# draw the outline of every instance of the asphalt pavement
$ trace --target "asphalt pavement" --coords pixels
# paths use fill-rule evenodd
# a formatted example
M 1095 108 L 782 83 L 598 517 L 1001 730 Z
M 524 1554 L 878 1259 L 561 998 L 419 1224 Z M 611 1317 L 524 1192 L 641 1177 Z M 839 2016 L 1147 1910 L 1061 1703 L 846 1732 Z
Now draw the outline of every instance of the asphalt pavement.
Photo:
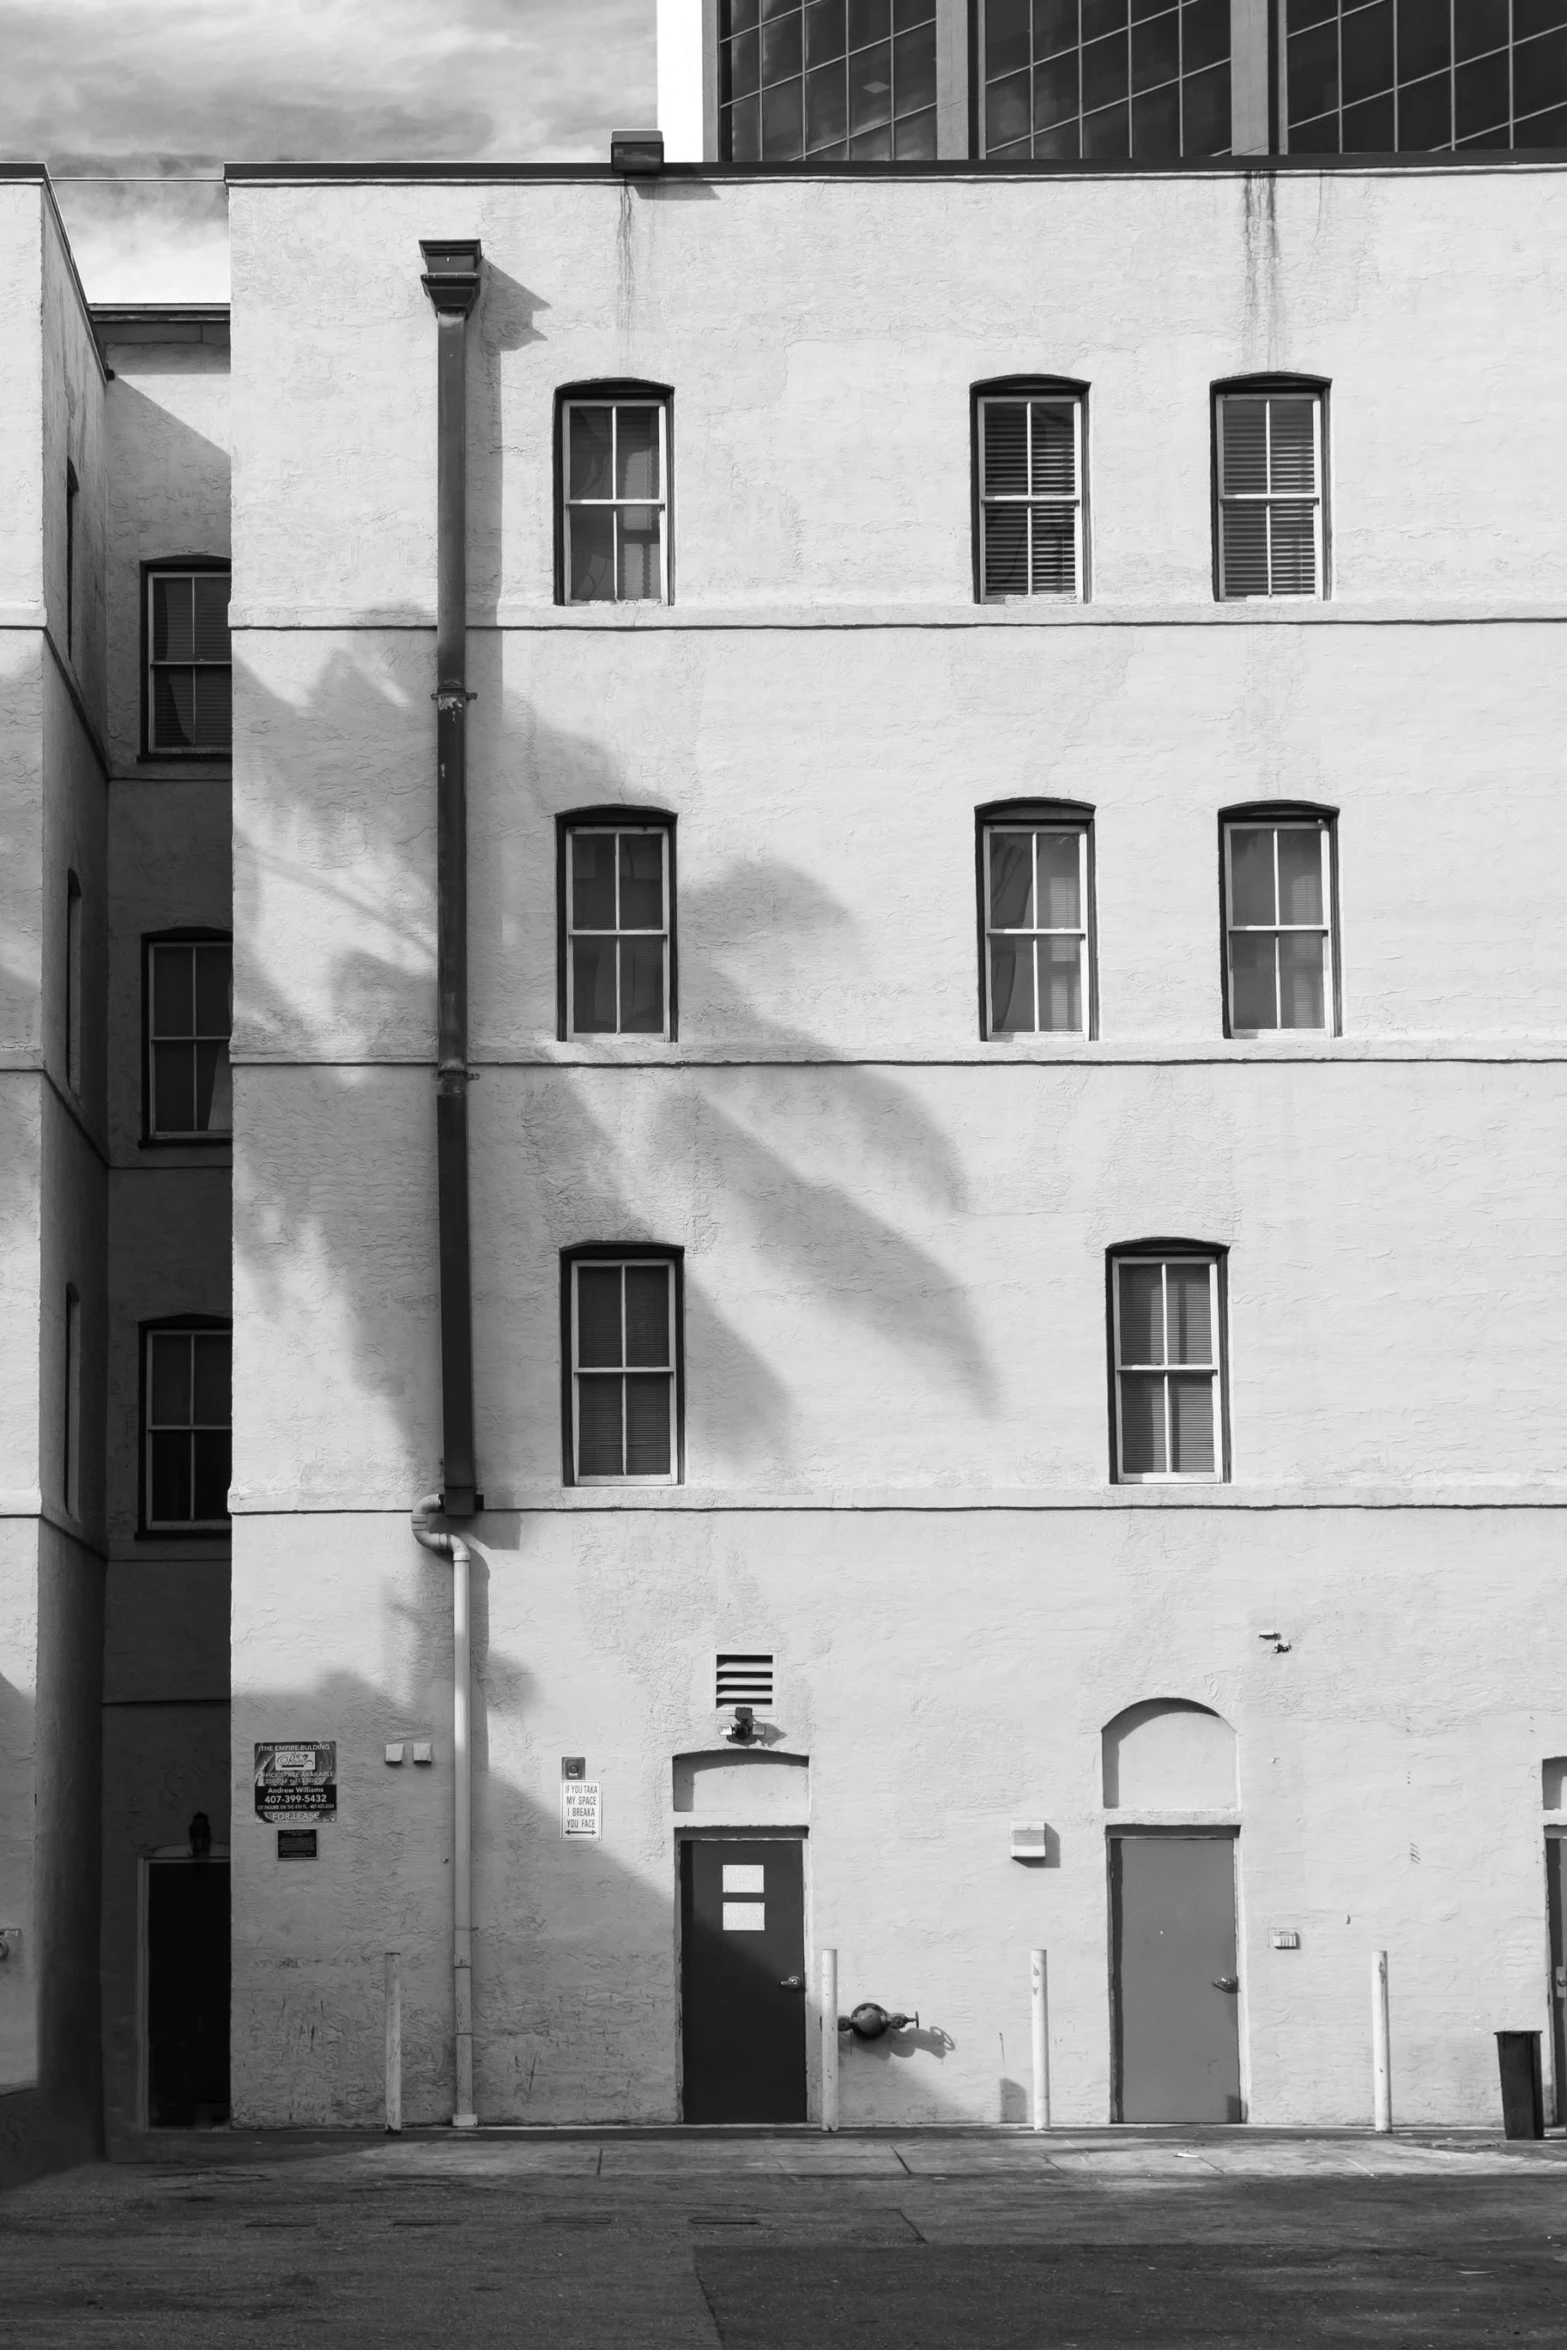
M 208 2134 L 148 2138 L 139 2161 L 66 2171 L 0 2196 L 0 2343 L 17 2350 L 326 2350 L 791 2350 L 1145 2350 L 1375 2344 L 1382 2350 L 1567 2344 L 1567 2141 L 1517 2145 L 1467 2132 L 1402 2135 L 1117 2131 L 883 2134 L 610 2133 Z

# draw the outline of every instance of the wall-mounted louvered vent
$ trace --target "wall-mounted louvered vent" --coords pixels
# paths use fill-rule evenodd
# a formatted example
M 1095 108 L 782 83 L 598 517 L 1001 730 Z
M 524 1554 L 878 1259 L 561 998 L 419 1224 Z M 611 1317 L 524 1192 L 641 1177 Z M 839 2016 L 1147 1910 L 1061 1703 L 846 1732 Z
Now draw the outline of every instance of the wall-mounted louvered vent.
M 722 1710 L 742 1703 L 757 1708 L 769 1708 L 773 1701 L 773 1658 L 771 1654 L 755 1653 L 718 1653 L 716 1660 L 716 1704 Z

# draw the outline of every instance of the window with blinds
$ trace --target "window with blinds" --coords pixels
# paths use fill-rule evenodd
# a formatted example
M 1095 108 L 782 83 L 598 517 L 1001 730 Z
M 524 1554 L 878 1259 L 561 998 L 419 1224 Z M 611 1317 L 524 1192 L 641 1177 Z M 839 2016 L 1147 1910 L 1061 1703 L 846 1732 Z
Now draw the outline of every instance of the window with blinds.
M 1111 1335 L 1115 1422 L 1115 1478 L 1120 1482 L 1217 1481 L 1225 1475 L 1222 1410 L 1222 1253 L 1166 1243 L 1164 1248 L 1111 1254 Z
M 1042 1034 L 1084 1035 L 1090 1032 L 1091 976 L 1089 927 L 1091 827 L 1087 821 L 1029 821 L 1021 814 L 1008 820 L 981 824 L 981 867 L 985 1033 L 990 1039 Z
M 978 593 L 981 601 L 1002 603 L 1041 595 L 1081 599 L 1084 573 L 1083 398 L 1079 391 L 1049 392 L 1021 387 L 1014 390 L 981 392 L 976 399 L 976 467 L 978 479 Z
M 629 1252 L 623 1257 L 600 1255 L 567 1259 L 567 1329 L 569 1353 L 569 1434 L 568 1483 L 671 1483 L 678 1480 L 679 1262 L 673 1255 Z
M 232 672 L 229 621 L 230 575 L 228 565 L 207 564 L 201 567 L 154 567 L 146 571 L 144 747 L 148 755 L 230 757 L 232 748 Z
M 563 397 L 560 402 L 562 510 L 561 517 L 561 599 L 568 603 L 611 601 L 669 601 L 668 494 L 668 395 L 630 394 L 611 398 Z
M 225 1323 L 157 1324 L 144 1328 L 143 1398 L 144 1406 L 143 1521 L 149 1531 L 228 1531 L 228 1492 L 231 1476 L 231 1330 Z
M 1223 824 L 1227 1006 L 1228 1033 L 1243 1036 L 1282 1030 L 1329 1031 L 1336 1027 L 1332 871 L 1334 829 L 1331 816 L 1290 815 L 1271 820 L 1260 810 Z
M 1567 0 L 1294 0 L 1292 0 L 1283 0 L 1285 105 L 1288 150 L 1293 153 L 1373 153 L 1557 148 L 1567 146 Z
M 1220 391 L 1215 398 L 1217 513 L 1217 582 L 1220 599 L 1318 598 L 1324 593 L 1322 480 L 1323 396 L 1320 387 L 1261 387 Z
M 671 1033 L 671 825 L 566 825 L 562 840 L 565 919 L 565 1036 L 638 1035 L 667 1039 Z

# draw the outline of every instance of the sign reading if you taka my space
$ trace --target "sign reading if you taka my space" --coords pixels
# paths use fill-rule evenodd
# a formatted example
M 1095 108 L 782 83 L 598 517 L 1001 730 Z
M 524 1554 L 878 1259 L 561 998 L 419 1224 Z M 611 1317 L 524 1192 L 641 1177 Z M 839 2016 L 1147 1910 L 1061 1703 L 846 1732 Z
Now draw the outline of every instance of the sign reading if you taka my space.
M 257 1742 L 254 1747 L 255 1814 L 265 1822 L 299 1826 L 336 1820 L 337 1799 L 335 1742 Z

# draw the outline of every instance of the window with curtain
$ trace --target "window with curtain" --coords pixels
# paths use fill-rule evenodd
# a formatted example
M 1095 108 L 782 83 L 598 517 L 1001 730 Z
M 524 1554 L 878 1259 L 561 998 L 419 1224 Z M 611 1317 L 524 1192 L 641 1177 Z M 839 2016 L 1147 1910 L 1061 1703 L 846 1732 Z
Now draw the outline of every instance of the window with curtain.
M 774 0 L 720 0 L 719 51 L 720 152 L 725 160 L 923 160 L 936 156 L 936 0 Z
M 1080 394 L 1048 395 L 1019 389 L 1016 393 L 981 393 L 976 402 L 979 546 L 977 566 L 981 601 L 1004 602 L 1036 596 L 1081 597 L 1083 592 L 1083 400 Z
M 232 1094 L 229 1052 L 232 1021 L 232 942 L 224 936 L 176 937 L 146 939 L 146 1007 L 145 1126 L 149 1140 L 181 1140 L 228 1136 L 232 1130 Z
M 146 572 L 146 694 L 144 748 L 148 755 L 230 757 L 232 748 L 232 675 L 229 621 L 230 577 L 228 565 L 152 567 Z
M 1223 1460 L 1221 1318 L 1223 1302 L 1219 1253 L 1185 1250 L 1176 1243 L 1167 1251 L 1117 1253 L 1111 1257 L 1113 1378 L 1115 1415 L 1115 1477 L 1120 1482 L 1214 1481 L 1226 1474 Z
M 672 834 L 670 825 L 567 825 L 561 841 L 565 867 L 562 892 L 566 915 L 564 1035 L 636 1035 L 668 1038 L 671 1033 Z
M 229 1524 L 227 1495 L 231 1477 L 231 1331 L 225 1324 L 149 1326 L 144 1332 L 144 1521 L 148 1530 L 226 1531 Z
M 1283 0 L 1285 105 L 1291 153 L 1368 153 L 1535 149 L 1567 146 L 1567 0 Z
M 563 600 L 570 603 L 668 600 L 668 400 L 662 396 L 630 396 L 609 398 L 569 397 L 561 400 L 561 437 Z
M 678 1481 L 678 1259 L 628 1252 L 623 1258 L 579 1257 L 568 1260 L 570 1454 L 567 1481 L 579 1484 Z
M 1335 1026 L 1333 907 L 1333 823 L 1329 817 L 1295 816 L 1271 820 L 1261 813 L 1224 822 L 1224 873 L 1228 1028 L 1231 1034 L 1246 1035 L 1278 1030 L 1328 1031 Z
M 1014 820 L 985 823 L 980 834 L 986 1033 L 991 1038 L 1038 1034 L 1088 1034 L 1090 1025 L 1089 867 L 1092 833 L 1087 823 Z
M 985 155 L 1059 160 L 1135 158 L 1149 160 L 1227 154 L 1231 143 L 1231 0 L 981 0 L 982 135 Z
M 1221 599 L 1319 597 L 1323 594 L 1322 394 L 1319 388 L 1262 386 L 1221 391 L 1215 397 L 1216 471 L 1218 490 L 1218 588 Z

